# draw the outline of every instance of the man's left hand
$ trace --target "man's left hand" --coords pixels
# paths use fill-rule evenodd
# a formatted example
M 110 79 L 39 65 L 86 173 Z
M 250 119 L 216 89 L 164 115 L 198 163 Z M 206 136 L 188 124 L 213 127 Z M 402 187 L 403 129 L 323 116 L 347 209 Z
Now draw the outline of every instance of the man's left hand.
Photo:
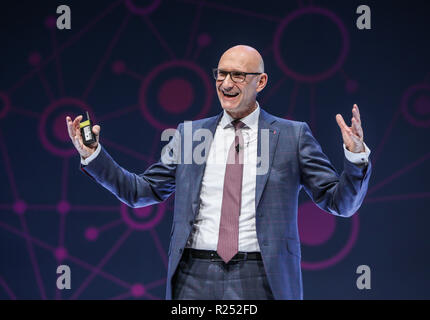
M 356 153 L 365 152 L 365 147 L 363 141 L 364 136 L 363 131 L 361 124 L 360 115 L 358 107 L 355 103 L 352 109 L 351 127 L 347 126 L 341 114 L 336 114 L 336 120 L 341 130 L 342 135 L 344 143 L 347 149 L 352 152 Z

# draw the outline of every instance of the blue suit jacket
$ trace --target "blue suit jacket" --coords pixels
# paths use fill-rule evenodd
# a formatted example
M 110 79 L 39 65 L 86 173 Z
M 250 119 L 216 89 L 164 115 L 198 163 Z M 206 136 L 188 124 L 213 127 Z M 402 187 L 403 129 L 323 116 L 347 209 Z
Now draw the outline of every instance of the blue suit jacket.
M 297 221 L 298 195 L 302 187 L 320 208 L 332 214 L 347 217 L 353 215 L 359 208 L 365 196 L 371 172 L 371 164 L 358 166 L 344 159 L 344 170 L 340 177 L 313 136 L 307 123 L 287 120 L 273 116 L 261 109 L 259 120 L 259 131 L 258 154 L 261 154 L 261 129 L 269 129 L 269 169 L 267 173 L 256 177 L 256 192 L 255 196 L 257 236 L 269 284 L 276 299 L 302 299 L 301 252 Z M 119 166 L 102 147 L 100 154 L 87 166 L 82 169 L 122 201 L 132 207 L 141 207 L 158 203 L 166 199 L 175 191 L 174 216 L 168 253 L 169 258 L 166 293 L 166 299 L 171 299 L 171 281 L 191 231 L 194 219 L 199 209 L 201 183 L 206 164 L 167 164 L 160 161 L 152 165 L 142 174 L 134 174 Z M 193 132 L 201 128 L 209 129 L 214 135 L 218 123 L 223 113 L 216 116 L 192 122 Z M 178 143 L 179 135 L 170 142 L 172 149 L 171 154 L 181 151 L 181 159 L 188 156 L 183 143 Z M 182 140 L 184 135 L 184 126 L 180 124 L 178 129 Z M 193 141 L 193 147 L 201 142 Z

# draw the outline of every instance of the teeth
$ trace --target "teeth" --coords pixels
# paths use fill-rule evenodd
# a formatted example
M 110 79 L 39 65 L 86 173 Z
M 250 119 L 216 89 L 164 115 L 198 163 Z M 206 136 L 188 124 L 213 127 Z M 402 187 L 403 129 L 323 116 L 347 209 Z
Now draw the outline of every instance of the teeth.
M 223 94 L 229 97 L 234 97 L 238 95 L 238 93 L 228 94 L 230 93 L 223 92 Z

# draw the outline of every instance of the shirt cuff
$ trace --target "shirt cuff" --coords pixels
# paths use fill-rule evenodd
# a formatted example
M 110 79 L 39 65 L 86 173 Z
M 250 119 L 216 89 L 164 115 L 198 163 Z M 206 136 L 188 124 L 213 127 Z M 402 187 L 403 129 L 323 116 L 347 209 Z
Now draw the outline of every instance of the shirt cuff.
M 97 157 L 101 150 L 101 146 L 99 142 L 98 145 L 95 151 L 92 155 L 85 159 L 84 160 L 81 156 L 81 164 L 85 166 L 88 165 L 89 165 L 89 163 Z
M 359 165 L 360 164 L 366 164 L 368 163 L 368 159 L 371 151 L 370 150 L 364 142 L 363 143 L 365 147 L 365 151 L 363 152 L 358 153 L 354 153 L 348 150 L 344 143 L 343 146 L 344 150 L 346 159 L 352 163 Z

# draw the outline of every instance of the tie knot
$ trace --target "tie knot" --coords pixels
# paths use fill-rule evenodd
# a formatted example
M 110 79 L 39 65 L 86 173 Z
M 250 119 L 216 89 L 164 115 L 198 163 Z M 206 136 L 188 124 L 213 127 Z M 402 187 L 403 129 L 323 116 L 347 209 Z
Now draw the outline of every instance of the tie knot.
M 237 130 L 242 128 L 246 125 L 243 122 L 238 119 L 235 120 L 230 123 L 234 126 L 235 131 L 237 131 Z

